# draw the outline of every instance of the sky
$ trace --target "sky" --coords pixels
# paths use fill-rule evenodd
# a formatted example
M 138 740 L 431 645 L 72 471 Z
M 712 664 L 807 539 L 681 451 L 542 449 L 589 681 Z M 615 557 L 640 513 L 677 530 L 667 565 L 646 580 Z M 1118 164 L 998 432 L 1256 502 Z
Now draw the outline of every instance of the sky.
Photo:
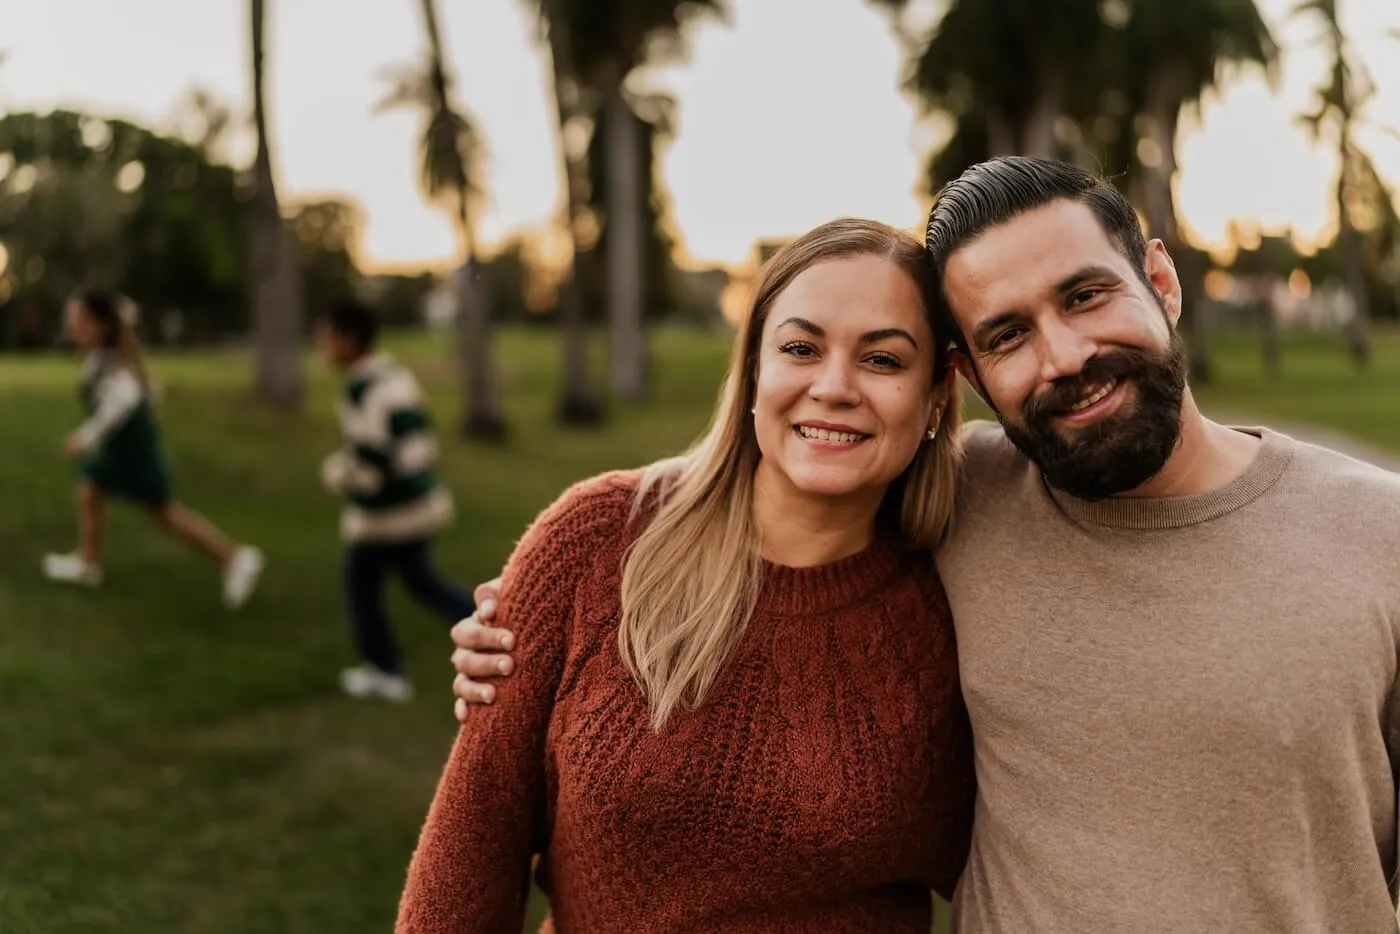
M 903 70 L 899 48 L 886 18 L 861 0 L 731 0 L 732 16 L 694 28 L 685 61 L 637 76 L 642 85 L 677 97 L 679 136 L 661 157 L 686 264 L 745 264 L 757 239 L 790 237 L 837 215 L 871 216 L 904 227 L 920 227 L 930 198 L 917 187 L 931 130 L 918 124 L 914 105 L 897 90 Z M 455 252 L 450 220 L 423 199 L 417 184 L 419 116 L 409 111 L 374 113 L 388 86 L 384 69 L 421 60 L 425 41 L 417 3 L 406 0 L 270 0 L 268 86 L 279 190 L 285 199 L 330 195 L 353 198 L 366 213 L 362 260 L 371 269 L 445 264 Z M 168 127 L 195 84 L 244 113 L 249 111 L 247 0 L 1 0 L 0 107 L 7 111 L 66 107 Z M 1306 238 L 1327 237 L 1333 220 L 1329 191 L 1337 160 L 1293 121 L 1326 69 L 1326 57 L 1312 47 L 1316 26 L 1286 17 L 1296 0 L 1257 0 L 1285 49 L 1284 64 L 1272 88 L 1260 72 L 1241 72 L 1185 122 L 1180 151 L 1179 203 L 1190 232 L 1205 247 L 1226 244 L 1231 219 L 1272 232 L 1289 226 Z M 518 230 L 546 226 L 559 210 L 562 176 L 545 53 L 536 43 L 525 0 L 437 0 L 459 100 L 473 113 L 487 141 L 486 203 L 478 229 L 488 246 Z M 1400 28 L 1398 0 L 1341 0 L 1344 20 L 1380 89 L 1369 111 L 1376 119 L 1400 126 L 1400 42 L 1381 37 L 1381 30 Z M 1361 136 L 1384 175 L 1400 184 L 1400 140 L 1373 130 Z

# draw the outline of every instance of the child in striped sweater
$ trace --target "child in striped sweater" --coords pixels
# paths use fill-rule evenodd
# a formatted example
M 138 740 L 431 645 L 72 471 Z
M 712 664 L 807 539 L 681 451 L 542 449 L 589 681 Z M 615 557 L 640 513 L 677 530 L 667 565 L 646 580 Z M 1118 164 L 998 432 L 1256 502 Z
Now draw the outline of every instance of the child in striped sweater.
M 322 479 L 327 488 L 347 499 L 341 518 L 341 535 L 346 544 L 343 587 L 362 663 L 341 673 L 341 686 L 351 696 L 403 702 L 413 693 L 385 606 L 384 586 L 390 573 L 396 571 L 411 595 L 450 624 L 472 614 L 476 608 L 468 592 L 441 577 L 431 562 L 431 541 L 455 519 L 452 497 L 436 476 L 437 442 L 419 385 L 411 371 L 386 353 L 376 351 L 378 328 L 374 313 L 356 302 L 343 302 L 331 308 L 321 321 L 321 346 L 328 363 L 347 377 L 338 408 L 343 444 L 322 463 Z
M 163 530 L 216 560 L 223 570 L 224 604 L 237 609 L 251 596 L 265 563 L 262 552 L 252 546 L 236 545 L 202 517 L 175 501 L 159 425 L 152 404 L 149 382 L 131 320 L 120 313 L 116 297 L 92 290 L 72 298 L 65 308 L 65 329 L 70 339 L 85 355 L 79 394 L 88 419 L 65 440 L 65 452 L 77 461 L 79 479 L 77 494 L 80 543 L 76 552 L 46 555 L 42 570 L 53 581 L 97 587 L 103 580 L 102 545 L 106 499 L 117 498 L 142 506 Z

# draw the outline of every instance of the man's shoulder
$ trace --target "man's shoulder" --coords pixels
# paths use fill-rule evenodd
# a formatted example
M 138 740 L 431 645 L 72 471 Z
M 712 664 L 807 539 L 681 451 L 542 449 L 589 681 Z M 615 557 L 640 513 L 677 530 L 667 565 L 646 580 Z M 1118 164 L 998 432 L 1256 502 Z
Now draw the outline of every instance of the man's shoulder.
M 1388 520 L 1400 511 L 1400 474 L 1349 454 L 1320 444 L 1296 439 L 1274 432 L 1268 432 L 1287 439 L 1293 448 L 1292 481 L 1300 490 L 1318 495 L 1324 501 L 1335 502 L 1340 506 L 1354 506 L 1364 502 L 1371 509 L 1384 513 L 1376 518 Z
M 1015 447 L 999 423 L 986 420 L 975 420 L 964 424 L 961 436 L 963 455 L 960 484 L 966 490 L 993 487 L 1005 482 L 1014 482 L 1025 476 L 1026 471 L 1034 468 L 1030 461 Z

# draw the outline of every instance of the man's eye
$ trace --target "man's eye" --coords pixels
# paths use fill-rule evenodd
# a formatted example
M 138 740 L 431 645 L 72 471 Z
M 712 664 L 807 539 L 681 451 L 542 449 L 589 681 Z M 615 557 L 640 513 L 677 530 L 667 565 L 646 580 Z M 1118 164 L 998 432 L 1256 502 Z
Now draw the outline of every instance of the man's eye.
M 999 333 L 993 338 L 989 346 L 993 350 L 1000 348 L 1013 341 L 1024 333 L 1024 328 L 1010 328 Z

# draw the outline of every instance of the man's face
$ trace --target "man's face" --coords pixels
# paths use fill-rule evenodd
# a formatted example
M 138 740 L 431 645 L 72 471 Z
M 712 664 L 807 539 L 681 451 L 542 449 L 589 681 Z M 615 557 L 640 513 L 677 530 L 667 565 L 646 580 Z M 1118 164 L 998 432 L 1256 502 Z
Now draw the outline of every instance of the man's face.
M 1144 270 L 1136 270 L 1108 236 L 1090 208 L 1076 202 L 1059 200 L 992 228 L 950 257 L 944 275 L 944 292 L 969 346 L 969 358 L 959 360 L 959 369 L 996 410 L 1010 440 L 1043 471 L 1051 486 L 1090 501 L 1132 491 L 1153 477 L 1171 456 L 1179 436 L 1186 367 L 1184 349 L 1174 327 L 1180 313 L 1180 286 L 1170 259 L 1157 241 L 1150 243 Z

